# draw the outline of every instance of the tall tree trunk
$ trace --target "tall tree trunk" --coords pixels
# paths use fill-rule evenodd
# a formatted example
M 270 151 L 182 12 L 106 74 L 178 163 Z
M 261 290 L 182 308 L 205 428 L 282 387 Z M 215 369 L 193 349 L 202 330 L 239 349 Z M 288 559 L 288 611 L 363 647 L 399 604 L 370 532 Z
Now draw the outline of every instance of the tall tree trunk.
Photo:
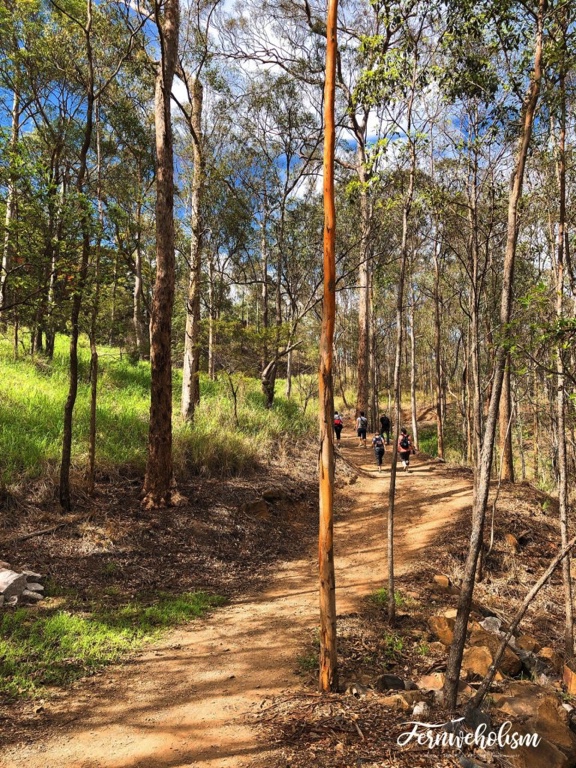
M 475 581 L 476 568 L 483 538 L 483 533 L 490 483 L 494 444 L 507 351 L 504 338 L 496 346 L 492 388 L 482 444 L 479 469 L 476 474 L 472 518 L 472 528 L 469 550 L 466 560 L 454 631 L 454 637 L 448 657 L 445 687 L 446 704 L 452 711 L 456 707 L 459 677 Z M 507 237 L 503 268 L 500 315 L 500 328 L 507 329 L 510 320 L 512 305 L 512 288 L 518 231 L 518 208 L 521 197 L 525 166 L 539 93 L 542 72 L 543 22 L 547 0 L 539 0 L 534 57 L 534 68 L 523 106 L 520 132 L 509 197 L 507 225 Z
M 436 401 L 435 405 L 437 433 L 437 454 L 439 459 L 445 460 L 444 439 L 444 425 L 442 411 L 442 364 L 441 307 L 440 284 L 440 266 L 439 262 L 441 247 L 441 242 L 439 238 L 434 249 L 434 339 L 435 361 L 435 383 Z
M 215 300 L 215 288 L 214 284 L 215 276 L 213 257 L 209 259 L 209 265 L 208 298 L 208 322 L 209 326 L 208 331 L 208 374 L 211 381 L 214 381 L 216 377 L 216 362 L 215 339 L 215 321 L 216 317 Z
M 200 366 L 200 297 L 203 229 L 202 212 L 202 200 L 204 184 L 204 156 L 202 144 L 202 111 L 203 89 L 199 78 L 195 77 L 192 82 L 192 100 L 190 118 L 190 129 L 193 139 L 193 156 L 192 201 L 190 271 L 188 292 L 183 371 L 181 411 L 183 418 L 189 421 L 193 421 L 195 408 L 200 402 L 199 372 Z
M 172 447 L 172 387 L 171 332 L 175 282 L 174 222 L 174 196 L 173 138 L 171 116 L 171 93 L 178 52 L 179 16 L 179 0 L 166 0 L 161 4 L 156 0 L 155 7 L 157 27 L 161 42 L 162 57 L 156 73 L 155 97 L 156 160 L 157 164 L 156 187 L 156 277 L 151 312 L 151 401 L 147 465 L 143 491 L 143 507 L 150 508 L 169 506 L 174 502 Z
M 92 0 L 87 0 L 86 23 L 84 30 L 89 76 L 88 86 L 86 90 L 87 100 L 84 134 L 76 185 L 81 209 L 81 218 L 82 240 L 80 265 L 72 301 L 69 364 L 69 388 L 64 410 L 62 455 L 60 470 L 59 498 L 62 509 L 71 510 L 70 471 L 73 430 L 73 414 L 78 390 L 78 352 L 79 322 L 83 296 L 87 278 L 90 255 L 91 235 L 91 213 L 88 203 L 84 198 L 84 188 L 87 171 L 87 160 L 92 138 L 94 118 L 94 72 L 92 42 Z
M 367 414 L 369 413 L 369 394 L 368 389 L 370 369 L 370 331 L 371 327 L 370 314 L 370 260 L 369 256 L 370 214 L 367 186 L 366 154 L 364 146 L 359 140 L 357 154 L 357 171 L 360 183 L 361 247 L 359 271 L 358 346 L 356 416 L 362 411 Z
M 319 387 L 319 421 L 320 435 L 319 458 L 319 518 L 320 640 L 319 687 L 322 692 L 336 691 L 338 686 L 335 585 L 333 539 L 334 454 L 333 435 L 333 342 L 336 306 L 335 295 L 336 272 L 335 267 L 335 230 L 336 222 L 334 192 L 334 163 L 335 141 L 334 111 L 337 44 L 337 0 L 328 0 L 326 51 L 326 74 L 324 94 L 325 114 L 324 173 L 324 294 L 320 348 Z
M 558 146 L 557 172 L 559 185 L 559 215 L 557 231 L 556 288 L 556 317 L 560 328 L 564 318 L 565 260 L 565 247 L 567 226 L 566 215 L 566 74 L 563 70 L 560 75 L 560 84 L 561 113 Z M 563 550 L 567 545 L 569 539 L 568 524 L 568 473 L 566 443 L 565 373 L 563 351 L 563 346 L 560 341 L 556 348 L 556 365 L 557 385 L 556 410 L 558 441 L 558 490 L 561 543 Z M 562 562 L 562 568 L 565 602 L 565 657 L 571 660 L 574 656 L 574 616 L 569 554 Z M 564 40 L 566 35 L 564 28 Z
M 413 289 L 411 295 L 411 299 L 408 313 L 410 336 L 410 384 L 411 406 L 412 434 L 414 446 L 418 448 L 418 431 L 417 410 L 416 387 L 417 382 L 416 359 L 415 322 L 415 297 Z
M 410 146 L 410 156 L 411 160 L 408 187 L 403 207 L 400 271 L 397 290 L 396 323 L 397 328 L 393 387 L 394 391 L 394 432 L 388 503 L 387 540 L 388 582 L 388 619 L 392 626 L 395 620 L 395 584 L 394 561 L 394 526 L 398 439 L 400 432 L 401 408 L 401 368 L 403 341 L 405 279 L 408 259 L 408 230 L 409 218 L 413 200 L 415 176 L 416 172 L 416 153 L 415 138 L 411 135 L 412 129 L 411 117 L 415 93 L 414 81 L 413 83 L 407 111 L 407 128 L 406 133 Z M 414 79 L 416 71 L 416 61 L 414 67 Z
M 143 206 L 142 191 L 142 177 L 141 162 L 138 158 L 138 197 L 136 211 L 136 247 L 134 257 L 134 277 L 135 275 L 133 294 L 133 323 L 135 335 L 136 346 L 136 350 L 139 360 L 144 360 L 149 358 L 149 331 L 143 316 L 143 288 L 142 265 L 142 210 Z
M 102 197 L 102 172 L 101 151 L 100 106 L 99 100 L 96 106 L 96 134 L 97 156 L 97 198 L 99 227 L 94 266 L 94 291 L 89 336 L 91 353 L 90 368 L 91 393 L 90 410 L 89 445 L 89 464 L 87 482 L 89 494 L 93 494 L 95 485 L 95 472 L 97 429 L 97 403 L 98 381 L 98 355 L 96 339 L 100 292 L 100 281 L 101 242 L 104 229 L 104 215 Z
M 511 369 L 510 371 L 511 359 L 510 354 L 507 354 L 500 407 L 499 421 L 500 437 L 500 449 L 502 457 L 500 476 L 502 480 L 514 482 L 513 448 L 512 445 L 512 414 L 511 391 Z
M 10 172 L 8 178 L 5 217 L 5 226 L 1 269 L 0 274 L 0 319 L 4 325 L 6 320 L 2 315 L 7 302 L 7 279 L 11 266 L 13 246 L 13 235 L 12 228 L 15 220 L 17 199 L 16 190 L 16 183 L 13 173 Z M 13 167 L 17 153 L 20 128 L 20 96 L 17 83 L 14 90 L 11 120 L 11 130 L 9 159 L 10 167 Z

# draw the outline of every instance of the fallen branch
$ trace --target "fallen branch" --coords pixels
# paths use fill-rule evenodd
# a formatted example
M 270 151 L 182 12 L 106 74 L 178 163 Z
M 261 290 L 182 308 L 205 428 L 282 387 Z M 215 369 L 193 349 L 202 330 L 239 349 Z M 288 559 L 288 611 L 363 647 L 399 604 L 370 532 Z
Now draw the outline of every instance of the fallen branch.
M 69 522 L 64 522 L 55 526 L 48 528 L 36 531 L 26 534 L 14 537 L 2 542 L 2 546 L 3 545 L 26 540 L 35 537 L 55 532 L 57 530 L 70 524 Z

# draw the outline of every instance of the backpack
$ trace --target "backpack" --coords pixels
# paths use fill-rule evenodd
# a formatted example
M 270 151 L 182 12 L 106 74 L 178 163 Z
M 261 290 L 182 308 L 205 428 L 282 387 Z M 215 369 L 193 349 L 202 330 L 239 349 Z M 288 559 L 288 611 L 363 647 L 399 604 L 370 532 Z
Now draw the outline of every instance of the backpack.
M 367 427 L 368 423 L 367 417 L 361 416 L 359 418 L 360 429 L 364 429 Z
M 379 436 L 375 437 L 373 442 L 375 450 L 376 449 L 383 449 L 384 447 L 383 437 Z
M 401 439 L 399 444 L 401 448 L 405 450 L 409 449 L 410 445 L 410 444 L 409 440 L 407 436 L 403 436 Z
M 343 426 L 343 423 L 341 418 L 339 417 L 334 419 L 334 425 L 337 426 Z

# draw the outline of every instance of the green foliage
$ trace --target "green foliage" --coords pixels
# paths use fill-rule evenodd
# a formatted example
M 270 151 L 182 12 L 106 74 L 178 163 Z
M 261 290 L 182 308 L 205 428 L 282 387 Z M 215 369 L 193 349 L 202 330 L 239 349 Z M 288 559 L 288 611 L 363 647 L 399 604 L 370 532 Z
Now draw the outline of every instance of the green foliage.
M 388 605 L 388 588 L 380 588 L 368 596 L 369 601 L 378 606 L 384 607 Z M 403 607 L 406 603 L 406 599 L 399 591 L 395 591 L 394 596 L 394 602 L 397 607 Z
M 384 633 L 382 640 L 383 651 L 385 656 L 391 659 L 400 654 L 401 654 L 404 648 L 404 639 L 400 636 L 394 633 Z
M 46 605 L 37 611 L 25 608 L 3 612 L 0 621 L 0 694 L 13 698 L 20 696 L 33 697 L 45 694 L 48 687 L 65 685 L 110 663 L 139 648 L 144 643 L 157 638 L 162 629 L 177 625 L 203 615 L 211 608 L 223 604 L 224 598 L 201 592 L 176 595 L 158 594 L 152 602 L 140 599 L 118 608 L 97 605 L 87 608 L 84 604 L 82 613 Z
M 275 446 L 276 451 L 284 438 L 302 436 L 317 428 L 314 413 L 304 414 L 298 399 L 288 399 L 278 393 L 284 389 L 282 380 L 277 381 L 277 394 L 273 409 L 266 409 L 259 381 L 245 377 L 239 382 L 238 403 L 238 426 L 234 418 L 232 396 L 225 376 L 214 382 L 203 376 L 201 381 L 202 399 L 192 426 L 179 419 L 181 371 L 174 372 L 174 445 L 176 470 L 190 473 L 229 475 L 249 471 Z M 34 478 L 48 473 L 60 460 L 63 410 L 68 388 L 68 338 L 58 336 L 53 362 L 40 357 L 14 360 L 12 347 L 6 342 L 0 344 L 0 482 L 10 484 L 17 478 Z M 149 363 L 133 363 L 116 349 L 101 347 L 97 420 L 97 463 L 100 470 L 115 468 L 125 471 L 142 472 L 145 466 L 148 431 L 150 373 Z M 89 351 L 87 339 L 80 339 L 79 388 L 74 420 L 73 464 L 79 468 L 85 464 L 88 446 L 90 384 L 89 379 Z

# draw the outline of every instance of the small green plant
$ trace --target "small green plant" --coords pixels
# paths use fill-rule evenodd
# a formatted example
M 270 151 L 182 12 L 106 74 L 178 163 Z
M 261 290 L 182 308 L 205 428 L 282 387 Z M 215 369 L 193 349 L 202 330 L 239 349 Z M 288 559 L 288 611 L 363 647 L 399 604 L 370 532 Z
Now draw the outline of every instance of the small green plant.
M 388 606 L 388 588 L 380 588 L 368 596 L 369 601 L 378 606 Z M 397 607 L 402 607 L 406 604 L 406 600 L 399 591 L 395 591 L 394 596 L 394 602 Z
M 319 660 L 318 653 L 310 651 L 297 657 L 297 663 L 298 669 L 301 674 L 307 674 L 316 671 L 318 668 Z
M 404 641 L 402 637 L 394 633 L 385 633 L 382 639 L 382 647 L 385 657 L 392 658 L 400 654 L 404 648 Z
M 418 655 L 424 656 L 428 656 L 430 653 L 430 646 L 426 642 L 423 642 L 419 643 L 416 650 L 417 650 Z
M 170 627 L 202 615 L 211 608 L 223 604 L 224 598 L 200 592 L 177 595 L 158 594 L 153 601 L 136 601 L 115 609 L 99 604 L 91 609 L 84 606 L 82 613 L 46 606 L 37 614 L 25 608 L 3 613 L 0 620 L 0 694 L 13 698 L 45 695 L 49 686 L 63 686 L 138 649 L 142 644 L 156 638 L 163 628 Z

